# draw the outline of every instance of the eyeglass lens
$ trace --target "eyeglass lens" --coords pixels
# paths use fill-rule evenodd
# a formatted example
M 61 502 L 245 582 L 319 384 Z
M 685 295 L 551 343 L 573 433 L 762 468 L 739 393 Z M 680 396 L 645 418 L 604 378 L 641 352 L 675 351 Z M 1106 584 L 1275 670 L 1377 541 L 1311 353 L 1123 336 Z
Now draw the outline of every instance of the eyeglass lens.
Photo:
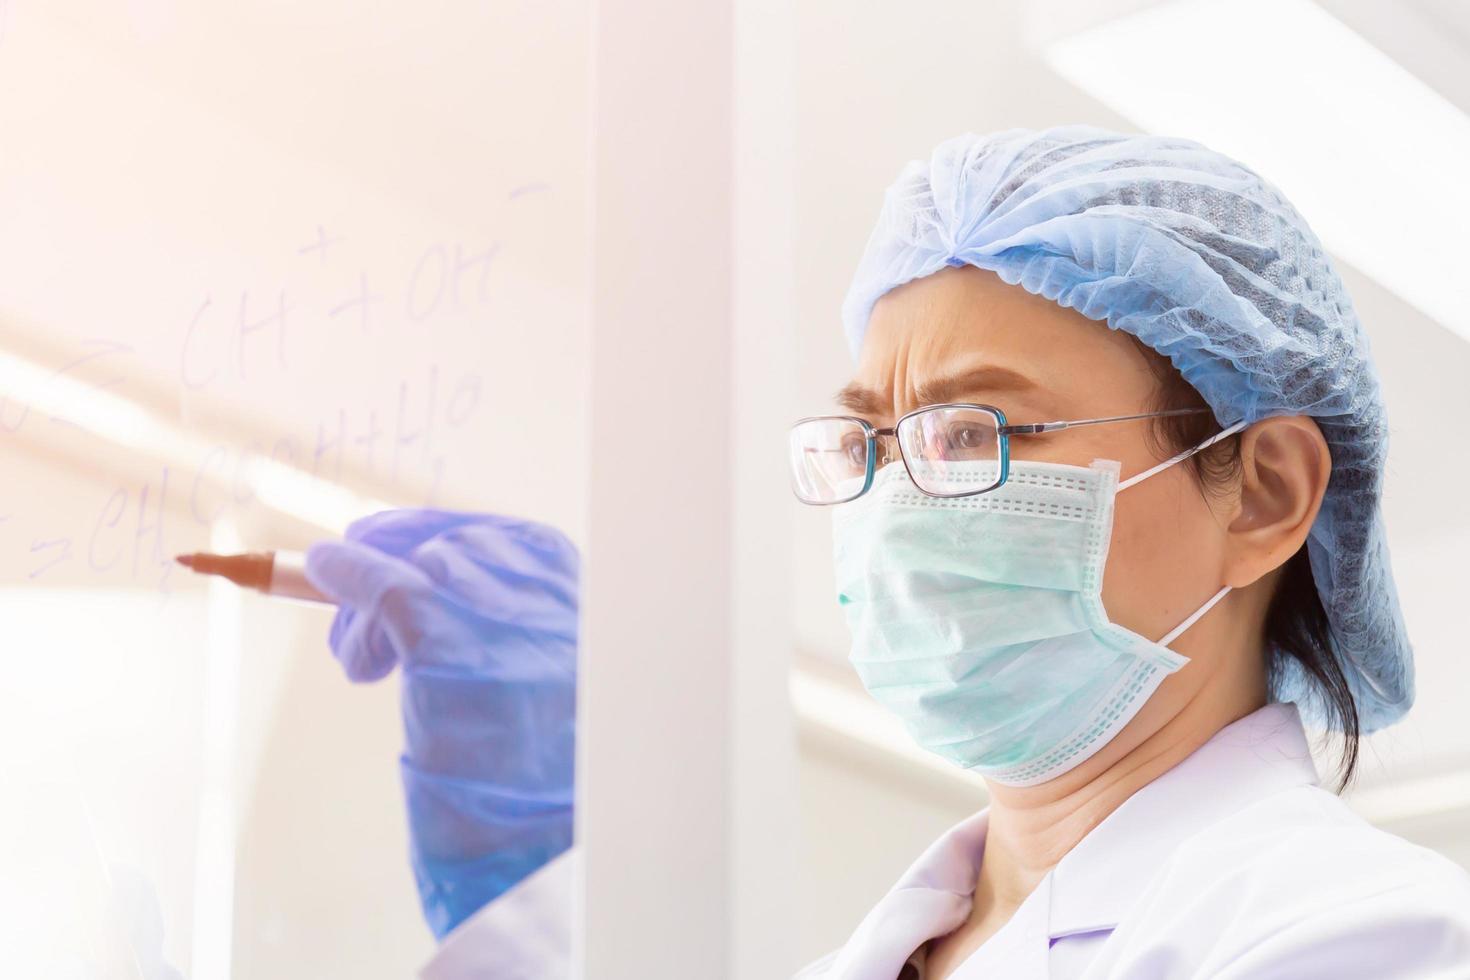
M 1000 420 L 994 413 L 983 409 L 952 407 L 935 407 L 904 417 L 898 425 L 897 436 L 913 481 L 923 492 L 939 495 L 962 495 L 991 489 L 998 484 L 1000 476 Z
M 866 428 L 854 420 L 839 418 L 818 418 L 803 421 L 792 427 L 790 434 L 790 454 L 792 485 L 798 498 L 808 503 L 823 504 L 839 503 L 854 498 L 862 492 L 867 472 L 869 447 Z
M 900 421 L 896 434 L 913 480 L 926 494 L 959 495 L 989 490 L 1000 482 L 999 418 L 989 410 L 936 406 L 910 415 Z M 835 417 L 808 419 L 792 427 L 790 438 L 791 477 L 797 498 L 809 503 L 831 504 L 853 499 L 861 493 L 868 473 L 870 445 L 867 428 L 855 420 Z

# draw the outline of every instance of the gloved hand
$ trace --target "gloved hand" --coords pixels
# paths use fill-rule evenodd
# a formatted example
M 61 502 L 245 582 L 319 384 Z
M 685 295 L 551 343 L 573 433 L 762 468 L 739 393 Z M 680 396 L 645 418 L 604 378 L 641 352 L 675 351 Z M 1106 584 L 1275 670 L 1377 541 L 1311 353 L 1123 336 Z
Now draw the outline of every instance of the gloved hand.
M 307 552 L 306 577 L 340 605 L 330 633 L 330 647 L 351 681 L 375 681 L 400 667 L 405 748 L 401 763 L 410 827 L 410 855 L 425 916 L 437 938 L 570 846 L 572 842 L 578 555 L 573 545 L 556 529 L 522 519 L 432 510 L 394 510 L 352 523 L 343 542 L 318 543 Z

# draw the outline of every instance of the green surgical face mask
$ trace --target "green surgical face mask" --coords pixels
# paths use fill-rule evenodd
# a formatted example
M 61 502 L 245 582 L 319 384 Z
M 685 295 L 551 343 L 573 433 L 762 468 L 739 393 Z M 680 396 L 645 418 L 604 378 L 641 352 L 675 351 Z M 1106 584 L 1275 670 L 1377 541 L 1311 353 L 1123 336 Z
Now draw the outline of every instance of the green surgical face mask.
M 926 749 L 1000 783 L 1025 787 L 1055 778 L 1095 754 L 1134 716 L 1163 679 L 1189 661 L 1166 647 L 1230 590 L 1225 587 L 1157 642 L 1110 622 L 1100 597 L 1121 464 L 1096 460 L 1090 467 L 1012 460 L 1006 482 L 993 491 L 968 497 L 938 498 L 920 493 L 901 463 L 884 466 L 865 495 L 833 510 L 838 597 L 853 636 L 851 660 L 868 692 L 898 715 L 913 738 Z M 1130 486 L 1189 455 L 1183 454 L 1122 484 Z

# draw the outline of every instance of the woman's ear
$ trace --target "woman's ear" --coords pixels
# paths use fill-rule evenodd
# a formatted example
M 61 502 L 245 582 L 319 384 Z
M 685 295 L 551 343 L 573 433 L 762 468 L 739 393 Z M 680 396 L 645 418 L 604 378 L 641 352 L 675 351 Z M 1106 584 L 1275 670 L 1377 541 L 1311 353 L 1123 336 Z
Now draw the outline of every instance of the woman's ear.
M 1241 473 L 1239 507 L 1228 527 L 1227 584 L 1243 589 L 1281 566 L 1301 548 L 1318 513 L 1331 472 L 1331 457 L 1326 441 L 1314 420 L 1303 415 L 1265 419 L 1246 428 L 1240 436 Z

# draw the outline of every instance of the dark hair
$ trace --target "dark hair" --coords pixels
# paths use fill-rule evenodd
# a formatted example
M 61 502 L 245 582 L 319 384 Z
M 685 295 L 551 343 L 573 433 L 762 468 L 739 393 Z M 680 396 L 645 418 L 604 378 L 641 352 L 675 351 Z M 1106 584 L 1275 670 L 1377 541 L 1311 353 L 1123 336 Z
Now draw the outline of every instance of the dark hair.
M 1355 776 L 1359 752 L 1360 726 L 1356 702 L 1331 641 L 1331 626 L 1316 589 L 1305 543 L 1284 565 L 1267 611 L 1264 627 L 1268 681 L 1274 681 L 1292 659 L 1314 683 L 1317 697 L 1341 734 L 1337 792 L 1345 790 Z M 1239 436 L 1232 436 L 1189 458 L 1203 494 L 1224 493 L 1236 486 L 1241 478 Z M 1220 429 L 1211 412 L 1154 419 L 1150 437 L 1157 455 L 1165 457 L 1194 447 Z M 1166 359 L 1133 338 L 1145 355 L 1159 382 L 1156 410 L 1208 407 L 1203 398 Z

